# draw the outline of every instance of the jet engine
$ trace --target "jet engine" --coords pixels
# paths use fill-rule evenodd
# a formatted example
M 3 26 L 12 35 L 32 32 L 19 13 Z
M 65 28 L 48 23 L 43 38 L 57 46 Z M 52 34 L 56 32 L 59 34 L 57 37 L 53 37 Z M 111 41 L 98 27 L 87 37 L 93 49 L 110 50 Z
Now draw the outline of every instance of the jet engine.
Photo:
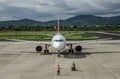
M 37 52 L 41 52 L 43 48 L 41 47 L 43 46 L 37 46 L 36 49 Z
M 81 52 L 82 50 L 82 46 L 79 45 L 75 47 L 75 49 L 77 52 Z

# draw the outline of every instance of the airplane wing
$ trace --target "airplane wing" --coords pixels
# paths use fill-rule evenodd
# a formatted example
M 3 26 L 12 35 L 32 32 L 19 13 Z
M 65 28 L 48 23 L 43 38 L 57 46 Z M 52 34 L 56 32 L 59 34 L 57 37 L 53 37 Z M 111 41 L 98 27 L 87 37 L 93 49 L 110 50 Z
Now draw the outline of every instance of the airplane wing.
M 85 40 L 75 41 L 71 41 L 67 42 L 67 45 L 71 44 L 75 45 L 73 44 L 79 44 L 92 43 L 96 43 L 98 41 L 102 41 L 100 42 L 105 41 L 111 40 L 111 38 L 104 38 L 106 39 L 102 39 L 90 40 Z
M 67 42 L 67 45 L 71 45 L 72 44 L 73 45 L 78 44 L 91 43 L 96 43 L 98 41 L 96 40 L 83 40 L 79 41 L 71 41 Z
M 11 39 L 5 39 L 8 41 L 20 42 L 24 42 L 35 43 L 37 44 L 36 49 L 37 52 L 41 52 L 43 48 L 44 45 L 45 48 L 44 53 L 49 53 L 48 47 L 52 46 L 52 44 L 48 41 L 33 41 L 23 40 Z
M 67 46 L 70 45 L 80 44 L 80 41 L 70 41 L 66 43 Z
M 47 45 L 51 46 L 51 43 L 48 41 L 32 41 L 24 40 L 12 39 L 4 39 L 7 41 L 20 42 L 25 42 L 36 43 L 42 45 Z

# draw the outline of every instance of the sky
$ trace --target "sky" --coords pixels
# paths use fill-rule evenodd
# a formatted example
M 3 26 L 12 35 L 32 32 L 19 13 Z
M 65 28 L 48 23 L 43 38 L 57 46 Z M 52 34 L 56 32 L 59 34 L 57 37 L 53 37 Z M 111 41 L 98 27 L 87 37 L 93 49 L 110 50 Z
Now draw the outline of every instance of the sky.
M 92 15 L 101 16 L 105 17 L 116 16 L 120 15 L 120 0 L 0 0 L 0 21 L 13 20 L 26 19 L 26 18 L 35 20 L 40 21 L 44 21 L 55 20 L 59 18 L 62 19 L 66 19 L 70 17 L 72 17 L 78 15 Z

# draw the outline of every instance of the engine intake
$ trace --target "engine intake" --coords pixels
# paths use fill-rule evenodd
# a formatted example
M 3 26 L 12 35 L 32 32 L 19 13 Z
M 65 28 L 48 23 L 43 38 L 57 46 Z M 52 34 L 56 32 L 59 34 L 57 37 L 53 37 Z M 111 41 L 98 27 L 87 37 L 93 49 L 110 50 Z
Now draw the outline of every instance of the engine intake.
M 38 52 L 42 51 L 42 46 L 37 46 L 36 49 L 37 53 Z
M 76 46 L 75 50 L 79 52 L 82 51 L 82 46 L 78 45 L 80 46 Z

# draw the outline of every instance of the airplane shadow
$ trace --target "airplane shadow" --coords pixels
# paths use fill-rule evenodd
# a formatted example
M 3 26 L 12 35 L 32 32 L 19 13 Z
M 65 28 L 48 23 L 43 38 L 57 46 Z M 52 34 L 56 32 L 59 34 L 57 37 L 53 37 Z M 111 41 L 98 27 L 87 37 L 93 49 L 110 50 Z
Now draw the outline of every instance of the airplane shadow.
M 87 54 L 85 53 L 80 52 L 80 53 L 75 52 L 73 53 L 69 53 L 65 50 L 66 51 L 62 51 L 61 54 L 62 54 L 64 58 L 75 59 L 81 58 L 85 58 Z
M 110 52 L 112 51 L 99 52 L 81 52 L 79 53 L 75 52 L 70 54 L 70 53 L 67 52 L 69 51 L 63 51 L 60 53 L 62 56 L 62 57 L 71 59 L 75 59 L 84 58 L 88 56 L 86 55 L 96 54 L 100 54 L 113 53 L 120 53 L 120 51 L 116 51 Z M 54 55 L 52 54 L 58 55 L 58 53 L 56 52 L 51 52 L 48 54 L 41 53 L 33 52 L 28 51 L 30 52 L 21 51 L 23 52 L 21 53 L 36 53 L 40 55 Z
M 76 59 L 81 58 L 85 58 L 87 54 L 85 53 L 74 53 L 70 54 L 66 51 L 62 51 L 60 54 L 63 55 L 61 56 L 65 58 Z M 58 53 L 54 52 L 50 52 L 49 54 L 46 54 L 38 52 L 34 52 L 28 51 L 29 52 L 25 51 L 20 52 L 23 53 L 36 53 L 42 55 L 54 55 L 52 54 L 57 55 L 58 55 Z
M 63 57 L 66 58 L 73 59 L 84 58 L 87 56 L 84 54 L 71 54 L 65 55 L 64 53 Z

